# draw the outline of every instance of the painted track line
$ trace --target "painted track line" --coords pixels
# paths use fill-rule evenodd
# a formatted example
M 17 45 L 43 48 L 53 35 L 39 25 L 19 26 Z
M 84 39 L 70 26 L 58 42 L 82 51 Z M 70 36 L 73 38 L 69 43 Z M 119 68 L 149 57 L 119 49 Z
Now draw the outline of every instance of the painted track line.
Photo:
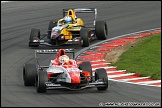
M 125 81 L 138 80 L 147 78 L 151 78 L 149 77 L 137 77 L 137 78 L 125 79 L 120 79 L 121 81 Z
M 115 66 L 109 66 L 107 67 L 98 67 L 101 68 L 107 69 L 116 68 Z M 94 71 L 99 68 L 92 68 L 92 71 Z
M 117 70 L 115 71 L 107 71 L 108 74 L 112 73 L 125 72 L 127 71 L 125 70 Z
M 118 77 L 127 76 L 134 75 L 136 73 L 126 73 L 128 74 L 124 74 L 112 75 L 108 75 L 108 78 L 112 78 L 110 79 Z

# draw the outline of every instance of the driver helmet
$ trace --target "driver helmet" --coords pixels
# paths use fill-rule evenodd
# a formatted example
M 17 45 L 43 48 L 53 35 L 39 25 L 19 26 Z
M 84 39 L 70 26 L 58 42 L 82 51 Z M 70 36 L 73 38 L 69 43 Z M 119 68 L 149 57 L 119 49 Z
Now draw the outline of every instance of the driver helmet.
M 61 64 L 65 64 L 69 62 L 69 57 L 67 55 L 63 55 L 59 57 L 59 60 Z
M 72 18 L 70 16 L 66 16 L 65 19 L 65 24 L 70 24 L 72 22 Z

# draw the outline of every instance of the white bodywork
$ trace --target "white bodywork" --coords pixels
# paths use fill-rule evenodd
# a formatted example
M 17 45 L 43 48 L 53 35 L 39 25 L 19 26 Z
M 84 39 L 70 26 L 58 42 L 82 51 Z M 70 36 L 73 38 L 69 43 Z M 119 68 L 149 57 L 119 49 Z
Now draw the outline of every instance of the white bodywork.
M 69 72 L 83 72 L 80 70 L 75 66 L 69 68 L 65 68 L 61 65 L 57 66 L 59 65 L 52 65 L 52 59 L 49 67 L 46 71 L 48 72 L 46 73 L 50 72 L 57 73 L 63 73 L 61 74 L 57 77 L 57 81 L 60 82 L 64 82 L 71 83 L 71 78 L 69 74 Z

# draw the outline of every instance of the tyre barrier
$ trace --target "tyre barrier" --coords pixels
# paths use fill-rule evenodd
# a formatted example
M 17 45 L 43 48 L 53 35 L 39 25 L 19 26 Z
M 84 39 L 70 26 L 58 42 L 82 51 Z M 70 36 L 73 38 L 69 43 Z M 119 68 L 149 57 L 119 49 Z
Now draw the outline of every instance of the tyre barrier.
M 107 72 L 108 78 L 110 80 L 115 81 L 128 83 L 142 85 L 150 86 L 161 87 L 161 80 L 154 80 L 149 77 L 151 76 L 143 77 L 138 74 L 132 73 L 125 70 L 119 70 L 118 71 L 117 66 L 110 66 L 111 63 L 107 63 L 105 60 L 105 58 L 106 54 L 119 47 L 120 46 L 122 46 L 128 43 L 128 42 L 132 42 L 139 38 L 149 36 L 153 34 L 156 34 L 161 33 L 161 28 L 155 28 L 157 29 L 153 29 L 142 31 L 129 34 L 120 36 L 110 39 L 108 39 L 99 43 L 96 44 L 86 49 L 76 57 L 76 60 L 77 62 L 90 61 L 90 64 L 91 62 L 93 73 L 95 69 L 100 68 L 105 68 Z

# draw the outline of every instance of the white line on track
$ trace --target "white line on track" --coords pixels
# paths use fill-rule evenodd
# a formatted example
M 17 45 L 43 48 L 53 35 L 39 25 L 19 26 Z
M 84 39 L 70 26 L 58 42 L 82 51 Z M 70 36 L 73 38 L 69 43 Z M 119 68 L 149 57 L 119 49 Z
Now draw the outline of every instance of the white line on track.
M 156 83 L 160 83 L 162 81 L 160 80 L 155 80 L 151 81 L 144 81 L 136 83 L 138 84 L 147 84 L 145 85 Z
M 116 68 L 116 66 L 109 66 L 107 67 L 99 67 L 102 68 L 108 69 L 112 68 Z M 92 70 L 95 70 L 99 68 L 97 68 L 92 68 Z
M 108 78 L 112 79 L 113 78 L 125 76 L 130 76 L 136 74 L 134 73 L 128 73 L 126 74 L 122 74 L 112 75 L 108 75 Z
M 161 87 L 161 85 L 152 85 L 141 83 L 137 83 L 125 81 L 118 80 L 112 79 L 107 78 L 109 79 L 109 80 L 118 82 L 122 82 L 132 84 L 142 85 L 149 86 L 157 87 Z M 160 80 L 159 82 L 161 82 Z
M 117 70 L 115 71 L 107 71 L 107 73 L 113 73 L 122 72 L 126 72 L 126 70 Z
M 110 63 L 101 63 L 99 64 L 91 64 L 91 66 L 96 66 L 101 65 L 112 64 Z
M 134 80 L 138 80 L 150 78 L 151 77 L 139 77 L 137 78 L 132 78 L 126 79 L 122 78 L 124 79 L 120 79 L 118 80 L 125 81 L 129 81 Z

